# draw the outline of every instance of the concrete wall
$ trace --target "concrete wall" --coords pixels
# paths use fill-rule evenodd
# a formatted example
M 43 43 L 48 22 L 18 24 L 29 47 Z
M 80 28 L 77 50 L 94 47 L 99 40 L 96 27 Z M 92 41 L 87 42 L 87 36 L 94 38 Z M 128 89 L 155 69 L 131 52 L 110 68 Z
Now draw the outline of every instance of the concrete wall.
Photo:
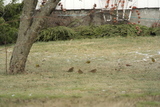
M 73 26 L 88 25 L 100 25 L 104 24 L 104 22 L 103 13 L 99 11 L 101 10 L 96 10 L 93 12 L 90 10 L 70 10 L 70 11 L 68 10 L 64 12 L 60 10 L 56 10 L 58 11 L 54 11 L 51 16 L 52 17 L 51 20 L 46 20 L 50 23 L 48 23 L 50 27 L 53 26 L 61 25 L 62 26 Z
M 138 21 L 138 16 L 136 12 L 136 10 L 138 10 L 140 14 L 140 18 L 141 16 L 140 20 L 139 20 L 141 25 L 145 25 L 146 26 L 151 27 L 153 23 L 158 22 L 160 23 L 160 9 L 158 8 L 140 8 L 142 9 L 138 9 L 134 10 L 134 11 L 131 16 L 131 20 L 130 21 L 134 23 L 137 23 Z
M 51 16 L 55 18 L 57 18 L 52 21 L 52 24 L 56 25 L 68 25 L 73 22 L 75 26 L 84 25 L 101 25 L 111 23 L 112 25 L 113 21 L 113 18 L 117 17 L 115 16 L 111 16 L 107 10 L 102 12 L 100 11 L 102 10 L 94 10 L 94 12 L 91 11 L 93 10 L 72 10 L 68 11 L 68 9 L 66 12 L 60 11 L 55 11 Z M 137 25 L 139 20 L 141 22 L 138 24 L 144 25 L 150 27 L 155 23 L 160 23 L 160 10 L 157 8 L 140 8 L 142 9 L 135 9 L 133 13 L 132 13 L 129 21 L 133 23 L 137 23 Z M 119 16 L 118 20 L 121 21 L 123 21 L 123 11 L 121 10 L 119 10 Z M 127 20 L 130 13 L 130 10 L 126 10 L 125 16 L 124 16 Z M 138 19 L 137 10 L 138 10 L 138 13 L 140 13 L 140 19 Z

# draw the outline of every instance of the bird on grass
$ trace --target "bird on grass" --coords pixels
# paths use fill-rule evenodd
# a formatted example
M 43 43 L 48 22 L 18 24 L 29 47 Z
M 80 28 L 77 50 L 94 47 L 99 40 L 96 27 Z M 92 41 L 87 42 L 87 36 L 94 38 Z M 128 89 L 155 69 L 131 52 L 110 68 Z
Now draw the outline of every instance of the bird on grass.
M 38 64 L 36 64 L 36 67 L 40 67 L 40 65 Z
M 131 66 L 133 65 L 127 64 L 125 65 L 127 66 Z
M 153 58 L 151 58 L 152 62 L 155 62 L 155 59 Z
M 88 60 L 88 61 L 85 62 L 88 63 L 88 64 L 92 62 Z
M 78 72 L 80 74 L 84 73 L 83 72 L 83 71 L 79 69 Z
M 73 72 L 74 68 L 75 67 L 71 67 L 67 72 Z
M 94 69 L 88 72 L 96 73 L 97 69 Z

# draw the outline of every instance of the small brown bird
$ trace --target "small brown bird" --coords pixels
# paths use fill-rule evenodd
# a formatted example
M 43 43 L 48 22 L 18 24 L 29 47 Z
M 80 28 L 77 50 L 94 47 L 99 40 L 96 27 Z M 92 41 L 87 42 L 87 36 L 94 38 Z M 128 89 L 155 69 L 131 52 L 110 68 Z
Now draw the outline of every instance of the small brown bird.
M 97 69 L 94 69 L 88 72 L 96 73 Z
M 85 62 L 89 64 L 90 62 L 92 62 L 88 60 L 88 61 Z
M 74 68 L 75 67 L 71 67 L 67 72 L 73 72 Z
M 36 67 L 40 67 L 40 65 L 38 64 L 36 64 Z
M 127 66 L 131 66 L 133 65 L 127 64 L 125 65 Z
M 84 73 L 83 72 L 83 71 L 79 69 L 78 72 L 80 74 Z
M 155 59 L 153 58 L 151 58 L 152 62 L 155 62 Z

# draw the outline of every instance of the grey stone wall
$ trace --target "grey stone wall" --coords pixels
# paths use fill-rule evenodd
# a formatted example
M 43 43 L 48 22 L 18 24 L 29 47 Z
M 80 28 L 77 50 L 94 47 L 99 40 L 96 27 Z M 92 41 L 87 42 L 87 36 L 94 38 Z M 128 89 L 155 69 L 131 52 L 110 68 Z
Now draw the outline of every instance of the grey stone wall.
M 68 25 L 72 26 L 72 25 L 76 26 L 83 25 L 98 25 L 109 24 L 113 24 L 113 18 L 118 17 L 115 15 L 110 15 L 110 11 L 108 10 L 103 11 L 103 12 L 100 10 L 68 10 L 64 12 L 62 11 L 54 11 L 51 16 L 52 17 L 54 18 L 54 20 L 52 19 L 52 23 L 54 26 L 58 25 L 62 25 L 67 26 L 65 25 L 69 26 Z M 119 15 L 118 16 L 120 21 L 124 21 L 122 19 L 122 11 L 119 11 Z M 128 15 L 128 12 L 126 11 L 127 14 L 126 13 L 125 18 L 126 18 L 126 14 L 127 15 Z M 51 24 L 50 22 L 49 24 Z
M 111 24 L 115 24 L 117 23 L 113 23 L 115 17 L 117 17 L 117 15 L 110 15 L 110 11 L 107 10 L 102 12 L 101 10 L 68 10 L 64 12 L 64 11 L 59 10 L 53 12 L 49 19 L 46 20 L 46 26 L 52 27 L 55 26 L 67 26 L 71 27 L 87 25 L 96 25 Z M 132 13 L 129 21 L 133 23 L 138 23 L 138 20 L 140 23 L 138 24 L 144 25 L 150 27 L 151 27 L 153 23 L 157 22 L 160 23 L 160 10 L 157 8 L 153 9 L 149 8 L 141 9 L 135 9 Z M 119 10 L 118 13 L 118 21 L 124 23 L 124 20 L 126 24 L 128 22 L 127 18 L 128 19 L 130 14 L 130 10 L 126 10 L 124 16 L 123 15 L 123 11 L 121 10 Z M 139 15 L 138 16 L 136 11 L 139 11 L 137 12 L 141 14 Z M 126 20 L 123 19 L 123 17 L 125 18 Z M 138 17 L 140 16 L 140 20 Z M 116 11 L 113 12 L 116 13 Z
M 160 9 L 158 8 L 141 8 L 143 9 L 138 9 L 134 10 L 134 11 L 131 16 L 131 20 L 130 21 L 134 23 L 137 23 L 138 21 L 138 16 L 136 12 L 136 10 L 138 10 L 140 14 L 139 16 L 141 17 L 139 20 L 141 25 L 144 25 L 149 27 L 153 26 L 151 25 L 155 23 L 160 23 Z
M 74 26 L 93 25 L 101 25 L 105 23 L 104 19 L 103 14 L 100 10 L 93 10 L 95 11 L 91 10 L 68 10 L 64 12 L 65 11 L 58 10 L 60 11 L 54 11 L 51 16 L 48 16 L 51 18 L 46 19 L 46 26 L 52 27 L 55 26 L 70 26 L 70 27 Z

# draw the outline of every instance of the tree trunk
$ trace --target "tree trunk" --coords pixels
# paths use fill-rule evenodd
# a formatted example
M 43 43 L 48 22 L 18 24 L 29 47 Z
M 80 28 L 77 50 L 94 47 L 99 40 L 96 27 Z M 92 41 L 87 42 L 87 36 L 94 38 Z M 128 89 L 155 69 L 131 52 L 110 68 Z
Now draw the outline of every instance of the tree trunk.
M 38 33 L 41 29 L 43 24 L 44 24 L 44 17 L 50 15 L 54 9 L 55 9 L 57 5 L 60 0 L 52 0 L 48 1 L 48 3 L 42 8 L 41 9 L 39 13 L 38 11 L 35 15 L 35 10 L 37 3 L 38 0 L 24 0 L 24 5 L 21 18 L 20 24 L 17 41 L 12 53 L 11 60 L 10 58 L 9 74 L 24 73 L 25 71 L 25 67 L 26 63 L 30 50 L 38 35 Z

